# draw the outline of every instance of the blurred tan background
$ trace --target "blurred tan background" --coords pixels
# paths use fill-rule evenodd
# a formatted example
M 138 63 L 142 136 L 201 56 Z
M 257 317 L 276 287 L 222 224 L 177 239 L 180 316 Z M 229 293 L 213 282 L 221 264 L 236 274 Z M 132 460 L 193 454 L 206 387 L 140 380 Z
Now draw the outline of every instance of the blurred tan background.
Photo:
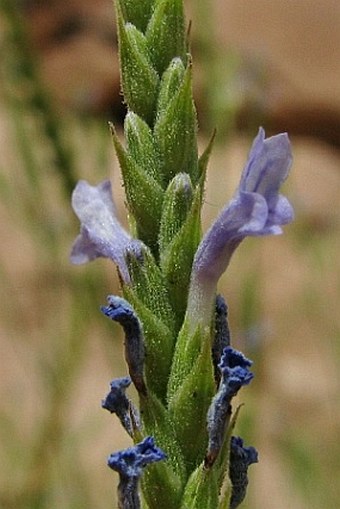
M 110 0 L 17 1 L 17 16 L 8 16 L 5 0 L 0 0 L 1 83 L 0 88 L 0 239 L 1 308 L 0 341 L 1 356 L 0 387 L 0 509 L 103 508 L 113 506 L 115 475 L 104 465 L 107 454 L 129 443 L 115 420 L 99 408 L 112 377 L 125 375 L 120 330 L 100 316 L 98 309 L 108 294 L 118 292 L 115 270 L 108 261 L 101 260 L 81 268 L 68 265 L 69 248 L 79 228 L 69 206 L 67 173 L 96 182 L 108 176 L 113 179 L 115 196 L 125 219 L 119 173 L 106 124 L 108 118 L 120 124 L 124 114 L 120 95 L 113 8 Z M 339 507 L 340 443 L 339 389 L 340 331 L 339 305 L 340 289 L 339 235 L 340 221 L 340 3 L 336 1 L 223 0 L 199 0 L 186 3 L 189 18 L 193 20 L 192 46 L 195 66 L 195 89 L 202 147 L 215 124 L 219 130 L 219 142 L 211 159 L 203 221 L 207 227 L 234 190 L 258 125 L 263 125 L 269 133 L 288 130 L 293 144 L 294 166 L 284 191 L 294 204 L 297 219 L 281 238 L 251 239 L 241 245 L 220 285 L 228 302 L 234 344 L 255 360 L 256 382 L 240 397 L 245 403 L 238 430 L 260 450 L 260 463 L 252 468 L 249 496 L 243 507 L 250 509 L 331 509 Z M 35 97 L 36 75 L 41 89 L 47 94 L 50 111 Z
M 339 47 L 340 6 L 337 0 L 321 2 L 313 0 L 286 1 L 268 0 L 239 1 L 211 0 L 198 0 L 194 2 L 186 1 L 188 16 L 193 22 L 193 50 L 201 48 L 202 38 L 214 42 L 224 51 L 232 51 L 238 54 L 242 68 L 236 77 L 234 99 L 243 102 L 241 110 L 254 103 L 275 129 L 288 129 L 294 133 L 317 136 L 335 143 L 340 144 L 340 70 Z M 55 0 L 42 2 L 31 0 L 21 0 L 26 12 L 27 27 L 31 41 L 39 55 L 43 79 L 60 105 L 66 108 L 96 113 L 104 111 L 120 110 L 119 89 L 119 76 L 115 58 L 116 44 L 115 28 L 112 23 L 113 11 L 111 2 L 107 0 Z M 222 69 L 228 61 L 222 58 L 219 65 Z M 240 114 L 239 123 L 247 121 Z M 203 59 L 198 50 L 197 60 Z M 208 26 L 213 30 L 206 34 Z

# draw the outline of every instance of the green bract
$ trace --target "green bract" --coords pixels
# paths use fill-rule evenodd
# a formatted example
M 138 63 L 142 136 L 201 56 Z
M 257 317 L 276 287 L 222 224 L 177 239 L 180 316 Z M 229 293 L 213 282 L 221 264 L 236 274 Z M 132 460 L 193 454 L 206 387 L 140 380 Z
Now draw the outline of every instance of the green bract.
M 133 24 L 141 31 L 144 33 L 152 13 L 154 5 L 154 0 L 117 0 L 117 3 L 119 3 L 124 20 Z
M 152 131 L 145 121 L 133 112 L 129 112 L 126 116 L 124 125 L 124 129 L 127 145 L 127 152 L 135 162 L 147 175 L 151 177 L 161 185 L 161 180 L 159 170 L 159 158 L 157 154 L 157 149 Z
M 189 65 L 185 71 L 182 81 L 177 91 L 169 101 L 167 106 L 164 105 L 164 100 L 161 101 L 163 109 L 158 112 L 154 130 L 155 140 L 159 150 L 161 162 L 160 166 L 165 182 L 169 182 L 176 174 L 181 172 L 188 173 L 192 179 L 193 183 L 197 182 L 198 173 L 197 150 L 197 124 L 195 107 L 193 102 L 192 93 L 192 76 L 191 65 Z
M 170 102 L 178 91 L 183 81 L 184 76 L 185 72 L 185 67 L 183 61 L 178 57 L 173 59 L 168 67 L 162 76 L 159 92 L 158 98 L 157 109 L 158 115 L 161 115 L 167 108 Z
M 179 57 L 185 62 L 186 54 L 185 27 L 183 4 L 182 0 L 155 0 L 155 5 L 153 13 L 147 27 L 146 36 L 148 46 L 152 62 L 159 74 L 162 75 L 172 58 Z
M 156 253 L 158 248 L 157 247 L 158 230 L 160 221 L 162 207 L 163 195 L 162 189 L 155 179 L 143 169 L 143 162 L 139 164 L 124 148 L 120 142 L 113 128 L 112 130 L 113 140 L 123 177 L 129 211 L 132 215 L 136 226 L 136 235 L 140 238 Z
M 156 104 L 157 100 L 159 83 L 159 77 L 157 72 L 152 66 L 145 36 L 135 26 L 130 23 L 125 24 L 119 8 L 117 6 L 117 19 L 119 43 L 119 52 L 121 67 L 121 81 L 124 98 L 129 109 L 141 116 L 145 121 L 152 125 L 155 117 Z

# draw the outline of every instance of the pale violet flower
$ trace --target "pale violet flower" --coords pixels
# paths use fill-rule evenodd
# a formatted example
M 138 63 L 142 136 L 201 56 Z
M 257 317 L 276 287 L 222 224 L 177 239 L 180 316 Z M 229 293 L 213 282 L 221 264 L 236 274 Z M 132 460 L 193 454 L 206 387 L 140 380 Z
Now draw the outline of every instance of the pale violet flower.
M 287 177 L 292 161 L 290 142 L 286 133 L 279 134 L 266 139 L 264 130 L 260 128 L 259 132 L 253 143 L 247 162 L 242 174 L 239 186 L 231 200 L 221 212 L 202 240 L 194 258 L 188 302 L 188 319 L 194 324 L 198 322 L 206 323 L 210 316 L 217 283 L 220 277 L 225 270 L 235 249 L 246 236 L 259 236 L 282 233 L 281 226 L 293 221 L 293 210 L 288 200 L 278 192 L 280 187 Z
M 109 180 L 105 180 L 96 186 L 92 186 L 84 180 L 80 180 L 74 190 L 72 197 L 72 206 L 81 223 L 80 235 L 76 239 L 71 252 L 71 261 L 75 264 L 80 264 L 85 263 L 99 257 L 104 257 L 112 259 L 118 267 L 123 280 L 128 283 L 130 280 L 125 258 L 127 252 L 132 251 L 138 254 L 143 244 L 139 241 L 131 237 L 118 220 L 116 209 L 112 196 L 111 184 Z

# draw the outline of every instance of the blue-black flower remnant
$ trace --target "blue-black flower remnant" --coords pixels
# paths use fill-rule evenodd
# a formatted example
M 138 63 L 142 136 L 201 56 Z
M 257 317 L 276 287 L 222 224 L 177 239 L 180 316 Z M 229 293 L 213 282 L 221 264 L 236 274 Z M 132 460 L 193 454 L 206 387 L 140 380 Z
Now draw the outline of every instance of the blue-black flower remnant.
M 252 464 L 258 462 L 258 454 L 255 448 L 251 446 L 247 447 L 243 446 L 243 440 L 239 437 L 233 437 L 231 438 L 230 451 L 230 463 L 229 474 L 232 485 L 232 492 L 230 502 L 230 509 L 236 509 L 241 503 L 244 500 L 248 483 L 248 467 Z
M 118 472 L 120 480 L 118 487 L 118 501 L 120 509 L 140 509 L 140 504 L 138 490 L 138 485 L 143 469 L 148 465 L 165 459 L 167 457 L 162 450 L 155 446 L 154 441 L 152 437 L 146 437 L 142 442 L 137 444 L 133 447 L 111 454 L 108 459 L 108 466 L 112 469 Z
M 126 300 L 116 296 L 110 295 L 108 298 L 108 306 L 102 306 L 101 309 L 104 314 L 114 321 L 116 321 L 122 325 L 125 333 L 125 358 L 128 366 L 131 379 L 132 379 L 137 390 L 141 394 L 146 394 L 146 387 L 144 379 L 144 359 L 145 353 L 143 336 L 141 323 L 132 307 Z
M 217 294 L 218 282 L 236 249 L 247 236 L 276 235 L 282 233 L 282 226 L 293 221 L 293 210 L 288 200 L 280 194 L 280 188 L 288 175 L 292 160 L 290 141 L 285 133 L 266 138 L 262 127 L 256 136 L 234 195 L 202 238 L 201 211 L 203 205 L 205 178 L 213 141 L 198 155 L 196 112 L 192 92 L 192 61 L 188 52 L 187 32 L 182 0 L 116 0 L 116 9 L 122 88 L 128 111 L 124 124 L 125 144 L 110 125 L 114 146 L 121 170 L 130 227 L 128 232 L 120 223 L 108 179 L 94 187 L 83 180 L 78 183 L 72 196 L 72 206 L 81 223 L 80 232 L 72 248 L 71 260 L 78 265 L 101 257 L 110 258 L 117 267 L 122 296 L 109 295 L 106 305 L 101 308 L 104 315 L 121 326 L 124 332 L 125 358 L 129 375 L 113 380 L 101 406 L 117 417 L 135 445 L 110 455 L 108 465 L 119 474 L 118 509 L 140 509 L 142 496 L 144 509 L 236 509 L 244 499 L 248 482 L 248 467 L 259 459 L 256 450 L 233 435 L 241 406 L 234 408 L 233 398 L 252 381 L 251 361 L 231 346 L 231 336 L 228 325 L 228 309 L 223 297 Z M 133 403 L 128 394 L 131 383 L 136 387 L 138 403 Z
M 110 391 L 102 402 L 102 407 L 112 413 L 116 414 L 124 428 L 131 437 L 133 437 L 135 433 L 140 427 L 140 421 L 137 409 L 135 407 L 131 401 L 126 395 L 126 390 L 131 384 L 131 377 L 123 377 L 112 380 L 110 384 Z
M 247 385 L 251 382 L 253 375 L 249 370 L 253 363 L 240 352 L 230 347 L 226 347 L 223 352 L 219 366 L 222 375 L 219 388 L 213 399 L 207 415 L 208 429 L 209 438 L 207 455 L 204 462 L 211 467 L 218 455 L 225 439 L 225 435 L 231 414 L 231 400 L 237 394 L 241 387 Z

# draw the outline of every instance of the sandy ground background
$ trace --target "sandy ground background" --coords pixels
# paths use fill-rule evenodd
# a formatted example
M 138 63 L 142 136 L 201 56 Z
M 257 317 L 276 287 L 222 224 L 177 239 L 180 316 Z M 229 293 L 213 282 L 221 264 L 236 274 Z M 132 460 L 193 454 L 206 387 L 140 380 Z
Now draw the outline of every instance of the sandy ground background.
M 218 1 L 212 3 L 217 47 L 222 53 L 219 69 L 230 62 L 230 51 L 237 54 L 240 63 L 234 80 L 228 81 L 239 104 L 227 142 L 218 145 L 211 159 L 203 221 L 206 228 L 236 187 L 258 120 L 270 131 L 289 130 L 294 150 L 294 167 L 284 190 L 294 205 L 297 221 L 281 237 L 247 240 L 239 249 L 219 286 L 229 303 L 233 343 L 255 359 L 256 380 L 240 400 L 246 402 L 239 429 L 260 450 L 260 463 L 251 470 L 251 486 L 245 509 L 331 509 L 339 507 L 340 443 L 339 369 L 340 349 L 340 264 L 339 260 L 340 196 L 340 4 L 336 1 Z M 0 229 L 1 318 L 0 329 L 0 440 L 0 508 L 8 509 L 109 507 L 114 497 L 115 476 L 104 465 L 107 454 L 129 443 L 114 419 L 100 410 L 100 401 L 107 391 L 109 379 L 125 374 L 120 331 L 100 317 L 97 307 L 105 302 L 106 294 L 118 292 L 115 270 L 106 260 L 80 268 L 69 267 L 68 251 L 79 227 L 65 198 L 59 176 L 49 168 L 50 150 L 39 133 L 39 120 L 23 117 L 23 135 L 38 158 L 37 182 L 28 175 L 24 165 L 17 120 L 21 118 L 8 99 L 9 84 L 3 76 L 0 100 L 0 160 L 1 182 Z M 76 151 L 76 176 L 95 182 L 108 176 L 113 179 L 115 196 L 124 219 L 119 172 L 105 125 L 107 117 L 121 118 L 117 62 L 111 2 L 104 0 L 58 2 L 22 2 L 30 40 L 38 60 L 43 80 L 65 125 L 64 136 Z M 204 33 L 204 17 L 196 10 L 203 0 L 187 7 L 189 14 L 195 21 L 193 50 L 197 60 L 197 103 L 202 124 L 206 114 L 204 59 L 200 52 L 199 28 Z M 203 128 L 200 141 L 203 147 L 206 142 Z

